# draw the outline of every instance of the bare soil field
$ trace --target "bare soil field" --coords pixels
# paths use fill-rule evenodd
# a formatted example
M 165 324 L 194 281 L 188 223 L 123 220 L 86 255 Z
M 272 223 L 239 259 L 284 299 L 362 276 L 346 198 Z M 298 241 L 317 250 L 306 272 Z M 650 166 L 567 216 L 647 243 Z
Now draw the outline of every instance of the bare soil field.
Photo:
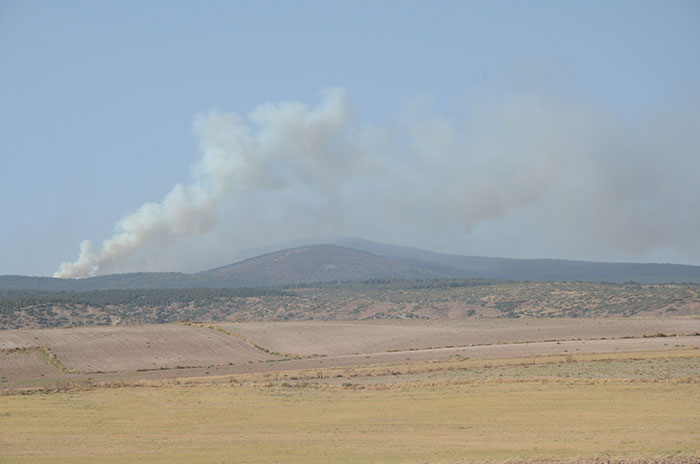
M 292 379 L 301 371 L 312 371 L 312 377 L 322 371 L 341 369 L 358 369 L 426 363 L 434 364 L 435 369 L 443 369 L 442 364 L 454 362 L 473 362 L 475 366 L 491 365 L 496 366 L 505 358 L 508 364 L 530 364 L 534 362 L 547 362 L 549 357 L 558 362 L 578 361 L 592 355 L 612 356 L 644 357 L 646 353 L 666 353 L 670 358 L 679 350 L 693 350 L 693 359 L 700 359 L 700 337 L 676 337 L 672 339 L 666 338 L 632 339 L 596 341 L 542 342 L 527 344 L 518 344 L 389 352 L 355 355 L 344 355 L 286 360 L 277 362 L 236 363 L 212 365 L 179 369 L 164 369 L 110 373 L 73 374 L 68 377 L 64 374 L 56 378 L 47 376 L 40 379 L 25 379 L 22 383 L 10 382 L 4 384 L 4 390 L 14 390 L 26 385 L 35 387 L 50 386 L 65 379 L 76 384 L 86 383 L 94 385 L 128 383 L 146 381 L 189 379 L 199 378 L 212 380 L 221 377 L 256 374 Z
M 278 362 L 271 362 L 236 364 L 226 364 L 174 370 L 159 370 L 135 372 L 125 372 L 117 374 L 91 377 L 94 381 L 119 382 L 123 381 L 128 383 L 133 381 L 202 378 L 209 378 L 245 374 L 259 374 L 292 379 L 297 376 L 297 372 L 310 371 L 318 372 L 337 369 L 357 369 L 420 363 L 435 363 L 436 369 L 440 369 L 439 364 L 467 360 L 482 365 L 484 360 L 490 365 L 496 365 L 499 360 L 508 359 L 511 364 L 530 363 L 550 357 L 561 357 L 560 361 L 576 361 L 590 355 L 612 355 L 626 354 L 634 358 L 636 352 L 640 357 L 649 352 L 667 352 L 670 357 L 678 350 L 700 350 L 700 337 L 662 338 L 555 342 L 540 342 L 524 344 L 514 344 L 388 352 L 354 355 L 341 355 L 287 360 Z M 700 355 L 692 357 L 697 361 Z
M 633 339 L 601 340 L 521 343 L 426 349 L 384 352 L 365 354 L 337 355 L 312 359 L 291 360 L 284 363 L 284 368 L 309 369 L 316 367 L 340 367 L 412 362 L 449 360 L 456 357 L 470 359 L 490 359 L 545 356 L 571 354 L 655 351 L 674 348 L 700 348 L 700 336 L 686 337 Z
M 4 350 L 0 351 L 0 389 L 5 384 L 13 385 L 20 387 L 25 385 L 30 386 L 33 379 L 40 379 L 44 378 L 57 380 L 62 379 L 71 379 L 71 374 L 58 369 L 48 361 L 46 354 L 36 347 L 29 349 L 24 349 Z
M 48 347 L 66 367 L 85 373 L 98 372 L 133 371 L 149 369 L 171 369 L 233 362 L 242 363 L 271 360 L 279 358 L 259 350 L 237 338 L 208 328 L 177 325 L 152 325 L 133 327 L 104 327 L 69 329 L 14 330 L 0 332 L 0 350 L 34 347 Z
M 686 318 L 642 319 L 502 319 L 447 321 L 400 321 L 245 323 L 197 326 L 177 325 L 0 331 L 0 390 L 47 387 L 64 381 L 102 383 L 293 371 L 297 370 L 342 368 L 467 359 L 476 360 L 612 353 L 628 353 L 700 348 L 700 319 Z
M 431 348 L 539 342 L 544 341 L 612 339 L 663 335 L 683 335 L 700 333 L 700 319 L 684 318 L 671 319 L 639 318 L 602 318 L 576 319 L 555 318 L 551 319 L 485 319 L 414 321 L 382 321 L 340 322 L 309 321 L 299 322 L 269 322 L 230 324 L 216 324 L 223 328 L 237 332 L 274 351 L 310 356 L 317 355 L 329 356 L 414 350 Z

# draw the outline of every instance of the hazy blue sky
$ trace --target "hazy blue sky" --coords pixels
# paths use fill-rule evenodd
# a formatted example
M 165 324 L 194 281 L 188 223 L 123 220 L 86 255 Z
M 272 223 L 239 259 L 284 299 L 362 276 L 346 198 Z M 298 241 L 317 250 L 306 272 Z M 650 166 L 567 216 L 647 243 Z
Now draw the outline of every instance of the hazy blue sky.
M 62 262 L 75 261 L 81 241 L 89 238 L 95 251 L 114 234 L 129 243 L 114 256 L 95 255 L 92 273 L 142 269 L 195 270 L 229 263 L 239 249 L 311 235 L 347 235 L 456 253 L 503 256 L 700 263 L 700 2 L 696 1 L 351 1 L 218 1 L 194 2 L 168 1 L 0 1 L 0 274 L 52 275 Z M 212 186 L 211 174 L 220 169 L 233 169 L 211 197 L 195 200 L 188 186 L 184 207 L 192 216 L 161 214 L 154 227 L 151 215 L 116 224 L 147 202 L 160 203 L 176 184 Z M 228 149 L 240 142 L 229 131 L 258 133 L 248 141 L 256 145 L 225 167 L 195 167 L 225 139 Z M 258 107 L 283 101 L 307 105 Z M 189 211 L 204 201 L 207 215 Z M 295 149 L 281 155 L 270 150 L 293 145 Z M 244 118 L 229 125 L 233 112 Z

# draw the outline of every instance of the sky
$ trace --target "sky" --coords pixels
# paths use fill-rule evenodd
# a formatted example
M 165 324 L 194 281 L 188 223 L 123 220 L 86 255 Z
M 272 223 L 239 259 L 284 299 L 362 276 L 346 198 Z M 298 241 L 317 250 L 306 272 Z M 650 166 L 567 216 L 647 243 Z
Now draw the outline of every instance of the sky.
M 450 253 L 521 258 L 558 258 L 602 261 L 700 263 L 700 3 L 696 1 L 337 1 L 148 1 L 0 1 L 0 273 L 73 277 L 141 270 L 191 272 L 232 263 L 241 250 L 305 237 L 350 236 Z

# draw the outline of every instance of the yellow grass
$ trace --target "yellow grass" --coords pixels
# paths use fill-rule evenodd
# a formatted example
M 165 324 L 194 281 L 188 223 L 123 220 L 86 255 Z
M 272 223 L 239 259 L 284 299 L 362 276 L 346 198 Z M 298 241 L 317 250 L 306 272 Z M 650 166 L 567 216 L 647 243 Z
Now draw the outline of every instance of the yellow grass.
M 261 462 L 298 463 L 452 463 L 478 460 L 567 459 L 582 457 L 638 457 L 700 454 L 700 383 L 549 383 L 533 382 L 427 386 L 419 389 L 358 391 L 337 389 L 283 388 L 259 388 L 219 386 L 102 389 L 61 394 L 0 397 L 0 461 L 68 463 L 107 462 L 185 463 L 198 462 L 256 463 Z

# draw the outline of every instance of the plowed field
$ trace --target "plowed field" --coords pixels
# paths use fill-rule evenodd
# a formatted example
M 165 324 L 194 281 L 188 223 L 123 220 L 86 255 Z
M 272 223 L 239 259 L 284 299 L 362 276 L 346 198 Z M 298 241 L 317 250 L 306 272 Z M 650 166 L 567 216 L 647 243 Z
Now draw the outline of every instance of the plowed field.
M 65 380 L 81 383 L 93 383 L 291 371 L 295 370 L 344 368 L 390 364 L 468 359 L 477 360 L 561 355 L 565 356 L 700 348 L 700 318 L 650 319 L 504 319 L 445 321 L 392 321 L 253 323 L 224 324 L 213 326 L 169 325 L 0 331 L 0 390 L 49 387 Z
M 220 326 L 237 332 L 274 351 L 305 355 L 344 355 L 478 345 L 493 345 L 550 341 L 635 338 L 660 334 L 671 335 L 700 333 L 700 319 L 570 319 L 556 318 L 552 319 L 500 319 L 437 321 L 305 322 L 279 322 L 232 324 L 220 324 Z
M 271 360 L 277 357 L 261 351 L 235 337 L 208 328 L 176 325 L 151 325 L 153 326 L 64 329 L 19 330 L 0 332 L 0 349 L 8 349 L 39 346 L 48 347 L 66 367 L 86 373 L 96 372 L 132 371 L 150 369 L 171 369 L 179 367 L 202 366 L 231 362 L 242 363 Z

